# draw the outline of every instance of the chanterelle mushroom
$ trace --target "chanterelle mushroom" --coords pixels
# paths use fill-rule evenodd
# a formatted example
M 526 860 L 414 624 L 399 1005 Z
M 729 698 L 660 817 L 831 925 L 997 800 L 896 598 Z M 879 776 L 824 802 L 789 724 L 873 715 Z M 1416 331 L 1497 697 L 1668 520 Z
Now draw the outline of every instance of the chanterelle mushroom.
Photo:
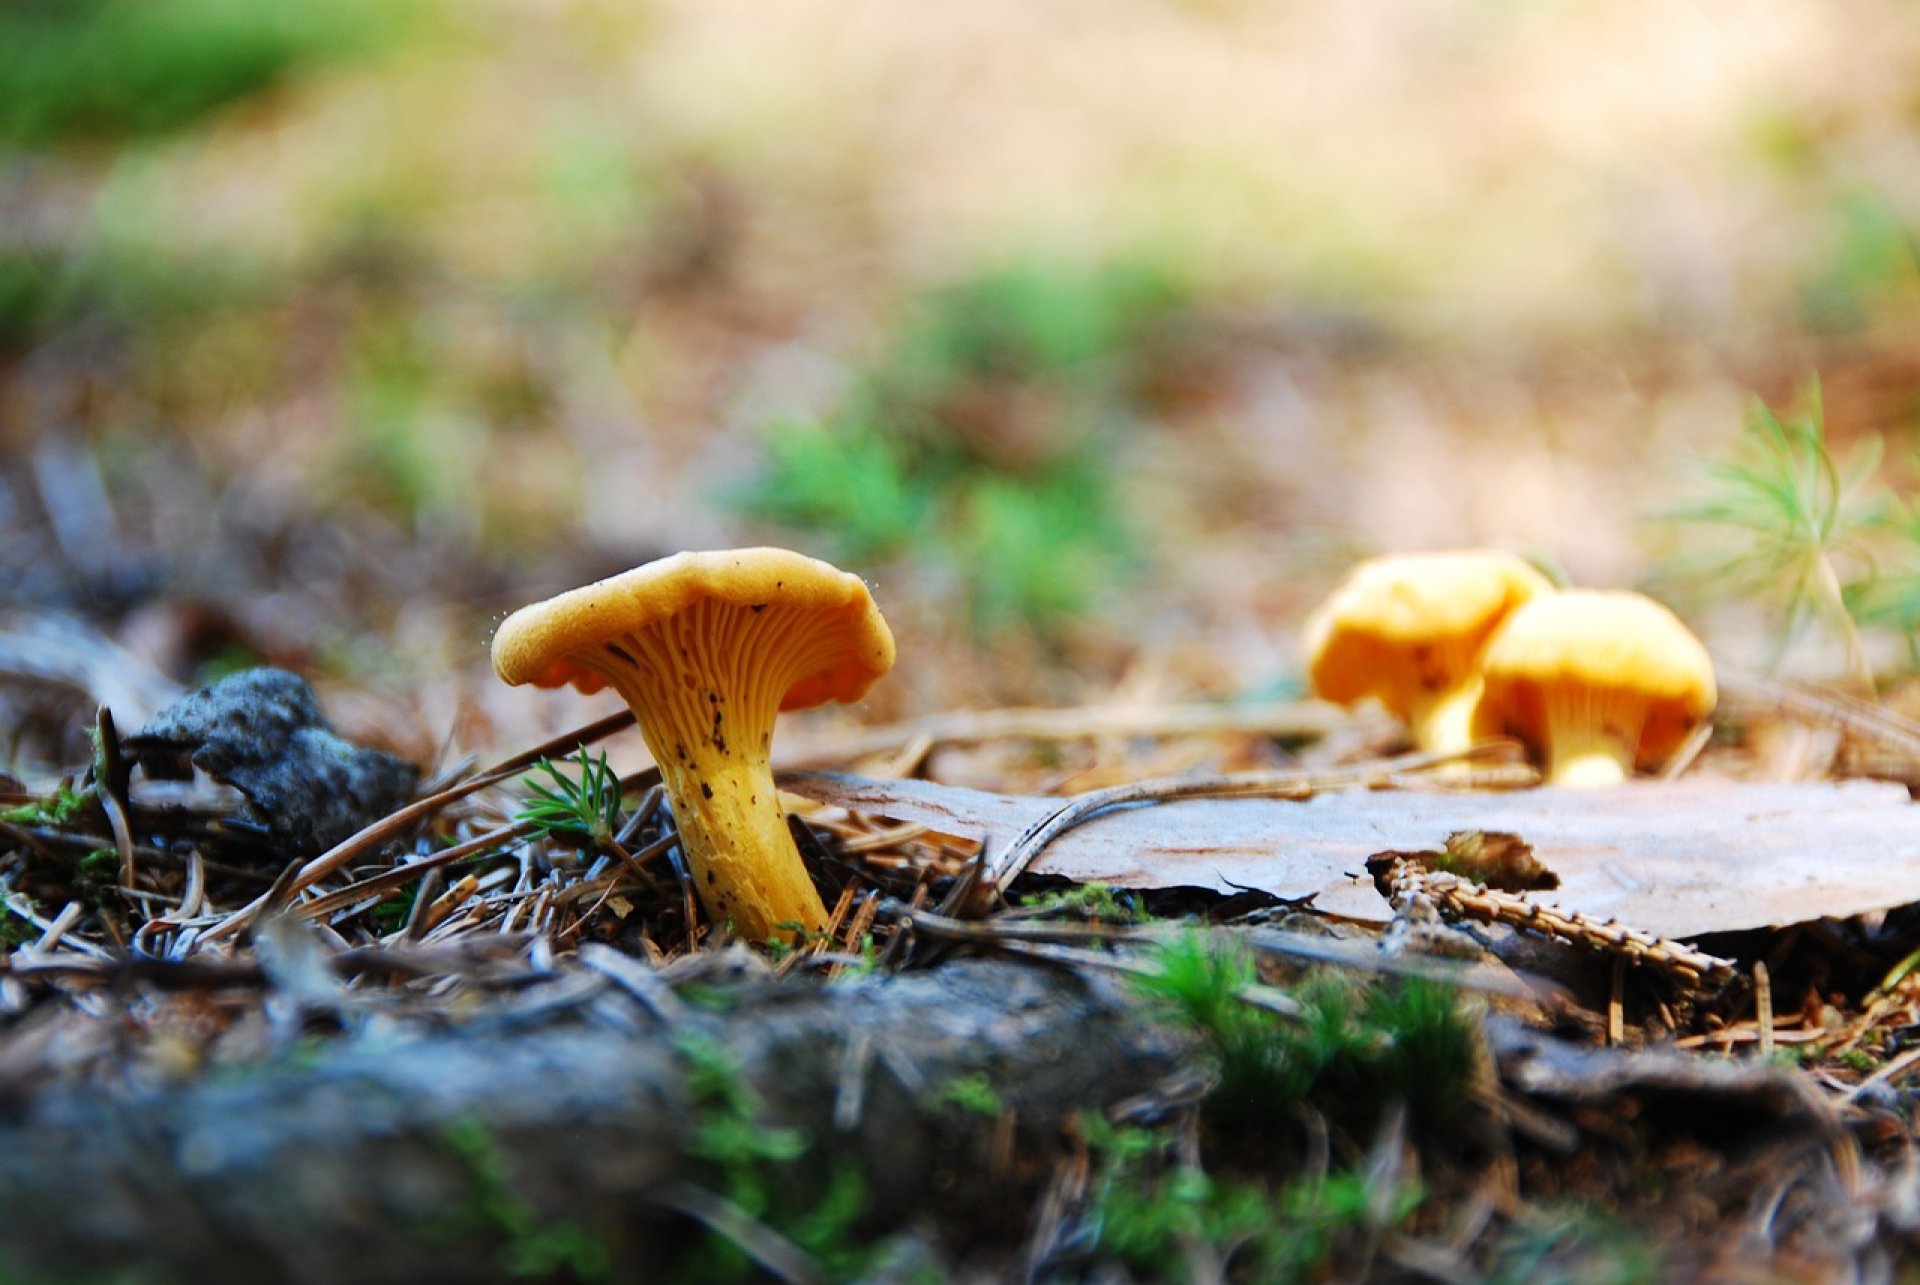
M 1553 589 L 1547 579 L 1522 559 L 1499 550 L 1395 554 L 1364 561 L 1309 618 L 1305 630 L 1309 685 L 1317 696 L 1345 705 L 1371 696 L 1408 723 L 1416 746 L 1429 751 L 1457 751 L 1471 744 L 1471 713 L 1481 691 L 1477 663 L 1489 637 L 1515 607 Z
M 1535 599 L 1514 612 L 1490 642 L 1482 661 L 1485 688 L 1472 724 L 1478 735 L 1513 735 L 1546 763 L 1548 781 L 1566 785 L 1607 785 L 1625 780 L 1636 765 L 1653 768 L 1667 760 L 1715 707 L 1716 691 L 1712 665 L 1702 644 L 1666 607 L 1640 594 L 1622 591 L 1574 590 Z
M 862 580 L 820 561 L 779 548 L 679 553 L 517 611 L 495 633 L 491 652 L 496 673 L 509 684 L 572 682 L 588 692 L 610 684 L 626 699 L 658 764 L 692 876 L 708 913 L 751 940 L 825 926 L 826 912 L 794 845 L 778 800 L 770 767 L 770 738 L 778 711 L 858 699 L 894 663 L 894 640 Z

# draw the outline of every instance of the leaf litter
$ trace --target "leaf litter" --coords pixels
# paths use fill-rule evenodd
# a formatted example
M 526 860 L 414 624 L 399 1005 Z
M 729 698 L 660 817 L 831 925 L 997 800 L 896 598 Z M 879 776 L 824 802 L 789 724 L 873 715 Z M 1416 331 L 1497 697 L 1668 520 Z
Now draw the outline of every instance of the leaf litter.
M 259 814 L 259 797 L 209 795 L 194 807 L 115 790 L 107 761 L 49 791 L 15 790 L 0 825 L 8 950 L 0 962 L 0 1081 L 13 1093 L 93 1079 L 161 1089 L 381 1029 L 571 1019 L 624 996 L 639 1023 L 679 1024 L 740 985 L 902 975 L 980 952 L 1057 973 L 1172 986 L 1184 931 L 1252 961 L 1229 990 L 1235 1004 L 1317 1030 L 1316 976 L 1352 977 L 1363 986 L 1431 985 L 1499 1015 L 1476 1025 L 1483 1066 L 1465 1095 L 1480 1123 L 1463 1135 L 1395 1132 L 1357 1138 L 1355 1155 L 1399 1173 L 1424 1166 L 1433 1195 L 1358 1233 L 1339 1231 L 1316 1261 L 1376 1276 L 1389 1268 L 1462 1278 L 1506 1268 L 1543 1237 L 1570 1262 L 1610 1253 L 1608 1236 L 1556 1222 L 1575 1206 L 1633 1222 L 1678 1265 L 1715 1259 L 1825 1267 L 1886 1261 L 1920 1225 L 1905 1199 L 1910 1030 L 1920 1029 L 1907 907 L 1920 900 L 1920 836 L 1902 787 L 1868 781 L 1781 784 L 1725 779 L 1739 759 L 1714 750 L 1694 776 L 1592 794 L 1539 789 L 1494 747 L 1463 774 L 1407 755 L 1155 781 L 1127 768 L 1151 736 L 1231 744 L 1276 725 L 1309 751 L 1341 730 L 1316 706 L 1245 721 L 1176 714 L 1113 734 L 1090 714 L 1089 752 L 1117 785 L 1078 796 L 971 790 L 921 778 L 946 743 L 1004 752 L 1009 785 L 1032 781 L 1020 745 L 1075 738 L 1072 713 L 870 730 L 848 736 L 870 773 L 786 773 L 797 837 L 832 909 L 829 931 L 764 963 L 698 916 L 650 770 L 612 781 L 584 749 L 627 727 L 617 714 L 383 811 L 318 853 Z M 1097 1131 L 1030 1172 L 1024 1262 L 1034 1278 L 1079 1279 L 1103 1204 L 1090 1174 L 1142 1182 L 1164 1202 L 1177 1166 L 1217 1152 L 1219 1184 L 1251 1172 L 1205 1115 L 1205 1069 L 1196 1089 L 1167 1085 L 1140 1102 L 1102 1104 L 1108 1122 L 1155 1119 L 1147 1169 L 1116 1168 L 1119 1143 Z M 820 1265 L 762 1216 L 714 1205 L 700 1222 L 789 1264 Z M 1633 1196 L 1650 1174 L 1699 1185 L 1684 1219 Z M 1765 1225 L 1741 1220 L 1768 1172 L 1802 1175 L 1768 1192 Z M 1219 1186 L 1189 1209 L 1202 1230 L 1228 1217 Z M 125 881 L 111 815 L 117 798 L 136 859 Z M 1726 1061 L 1713 1052 L 1756 1048 L 1776 1059 Z M 834 761 L 826 737 L 807 746 L 809 762 Z

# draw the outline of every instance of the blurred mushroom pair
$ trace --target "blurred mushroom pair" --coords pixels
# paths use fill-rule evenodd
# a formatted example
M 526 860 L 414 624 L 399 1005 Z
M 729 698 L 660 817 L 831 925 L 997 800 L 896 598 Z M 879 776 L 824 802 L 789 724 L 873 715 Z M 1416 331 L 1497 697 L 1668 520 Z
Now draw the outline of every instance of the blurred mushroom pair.
M 1434 752 L 1462 751 L 1478 739 L 1505 735 L 1521 742 L 1555 784 L 1587 787 L 1620 783 L 1637 768 L 1656 769 L 1678 750 L 1715 707 L 1716 691 L 1712 665 L 1701 643 L 1666 607 L 1642 595 L 1624 591 L 1556 590 L 1543 575 L 1517 557 L 1496 550 L 1393 555 L 1363 562 L 1310 618 L 1305 631 L 1310 687 L 1324 699 L 1346 704 L 1372 697 L 1407 722 L 1417 747 Z

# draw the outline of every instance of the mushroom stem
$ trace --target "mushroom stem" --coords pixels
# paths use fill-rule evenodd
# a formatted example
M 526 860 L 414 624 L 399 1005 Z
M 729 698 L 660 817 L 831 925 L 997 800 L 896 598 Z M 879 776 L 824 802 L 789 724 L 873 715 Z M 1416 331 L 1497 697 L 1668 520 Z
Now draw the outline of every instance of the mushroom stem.
M 1474 711 L 1482 691 L 1482 683 L 1476 677 L 1435 694 L 1432 699 L 1413 705 L 1409 712 L 1410 731 L 1415 745 L 1425 752 L 1452 752 L 1466 750 L 1473 742 L 1472 723 Z
M 770 763 L 771 734 L 793 672 L 808 672 L 817 655 L 785 651 L 784 642 L 797 617 L 791 609 L 733 612 L 702 605 L 660 626 L 623 635 L 590 660 L 630 704 L 658 766 L 698 896 L 715 921 L 731 921 L 736 932 L 751 941 L 823 931 L 827 913 L 795 846 L 779 803 Z
M 1623 746 L 1610 739 L 1597 739 L 1587 744 L 1566 745 L 1556 742 L 1551 749 L 1547 778 L 1552 784 L 1578 788 L 1601 787 L 1620 784 L 1626 781 L 1632 772 Z
M 748 940 L 789 939 L 796 931 L 809 934 L 824 930 L 827 918 L 824 905 L 799 855 L 779 802 L 771 771 L 763 764 L 705 764 L 673 765 L 654 747 L 688 867 L 703 903 L 716 920 L 731 920 L 735 933 Z

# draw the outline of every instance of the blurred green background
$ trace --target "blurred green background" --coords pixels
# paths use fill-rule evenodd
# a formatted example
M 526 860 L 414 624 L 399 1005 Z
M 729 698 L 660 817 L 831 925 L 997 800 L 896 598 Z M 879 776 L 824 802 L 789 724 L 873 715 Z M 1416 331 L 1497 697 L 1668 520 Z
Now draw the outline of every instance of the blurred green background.
M 1588 583 L 1637 583 L 1698 553 L 1685 530 L 1645 519 L 1686 505 L 1698 458 L 1736 452 L 1753 395 L 1785 408 L 1817 373 L 1832 450 L 1884 442 L 1866 484 L 1897 509 L 1920 428 L 1920 13 L 1909 3 L 1782 0 L 1681 7 L 1644 0 L 1375 0 L 1289 7 L 1220 0 L 905 5 L 823 0 L 776 6 L 737 0 L 320 0 L 294 9 L 230 0 L 26 0 L 0 9 L 0 593 L 12 607 L 78 613 L 182 679 L 263 657 L 399 690 L 482 682 L 488 621 L 522 600 L 680 548 L 778 540 L 867 574 L 906 640 L 945 660 L 906 667 L 880 713 L 1113 690 L 1235 695 L 1284 687 L 1300 615 L 1357 550 L 1496 542 L 1538 554 Z

